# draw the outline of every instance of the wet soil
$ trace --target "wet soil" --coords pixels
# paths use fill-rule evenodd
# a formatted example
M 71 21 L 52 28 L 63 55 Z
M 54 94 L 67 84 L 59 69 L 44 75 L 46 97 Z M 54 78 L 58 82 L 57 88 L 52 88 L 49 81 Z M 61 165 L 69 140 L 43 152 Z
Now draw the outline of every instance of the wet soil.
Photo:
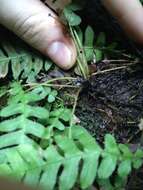
M 143 116 L 143 68 L 140 64 L 128 69 L 123 69 L 119 71 L 113 71 L 97 75 L 99 76 L 93 76 L 88 82 L 82 92 L 78 104 L 76 114 L 80 119 L 82 125 L 90 131 L 92 135 L 96 137 L 96 139 L 102 142 L 103 138 L 106 133 L 110 133 L 114 134 L 116 138 L 119 142 L 126 143 L 130 141 L 131 137 L 133 138 L 134 142 L 138 141 L 140 136 L 138 132 L 139 130 L 138 124 Z

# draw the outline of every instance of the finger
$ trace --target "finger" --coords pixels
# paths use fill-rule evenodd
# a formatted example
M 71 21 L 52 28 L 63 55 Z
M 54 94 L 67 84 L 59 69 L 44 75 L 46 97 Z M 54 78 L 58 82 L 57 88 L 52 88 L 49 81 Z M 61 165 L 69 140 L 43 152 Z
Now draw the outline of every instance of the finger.
M 72 67 L 75 62 L 76 58 L 76 49 L 74 44 L 72 40 L 69 35 L 65 32 L 65 28 L 63 26 L 60 22 L 57 16 L 47 7 L 43 3 L 38 0 L 1 0 L 0 13 L 0 23 L 4 25 L 11 30 L 28 43 L 35 48 L 51 58 L 57 65 L 64 69 L 68 69 Z
M 18 182 L 11 181 L 10 179 L 7 179 L 0 177 L 0 185 L 1 189 L 6 190 L 34 190 L 35 188 L 34 189 L 32 188 L 26 187 L 25 185 Z M 38 190 L 37 187 L 36 190 Z
M 131 38 L 138 42 L 143 44 L 143 8 L 139 0 L 102 0 L 102 1 L 105 6 L 109 11 L 112 15 L 116 17 L 122 27 L 127 33 Z

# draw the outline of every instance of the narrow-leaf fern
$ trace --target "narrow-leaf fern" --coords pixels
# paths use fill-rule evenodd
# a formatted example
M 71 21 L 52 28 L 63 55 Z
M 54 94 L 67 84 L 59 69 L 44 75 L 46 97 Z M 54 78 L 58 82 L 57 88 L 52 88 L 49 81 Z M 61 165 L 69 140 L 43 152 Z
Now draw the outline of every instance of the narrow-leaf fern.
M 3 40 L 5 41 L 1 42 L 0 55 L 0 78 L 5 78 L 7 75 L 11 67 L 11 69 L 13 78 L 16 79 L 27 79 L 27 82 L 34 82 L 36 78 L 36 76 L 41 70 L 45 71 L 49 70 L 52 64 L 53 63 L 49 60 L 44 58 L 36 53 L 32 52 L 29 51 L 27 47 L 18 45 L 18 47 L 14 42 Z
M 118 185 L 119 187 L 119 180 L 121 186 L 133 168 L 138 168 L 142 165 L 143 151 L 139 149 L 133 154 L 128 147 L 128 146 L 116 143 L 115 138 L 111 135 L 106 135 L 105 140 L 105 148 L 101 148 L 95 140 L 86 130 L 79 126 L 73 126 L 70 129 L 70 122 L 72 114 L 70 110 L 65 108 L 60 108 L 55 110 L 50 106 L 48 106 L 48 96 L 51 90 L 40 85 L 32 89 L 25 89 L 18 83 L 13 83 L 9 91 L 10 95 L 6 106 L 1 109 L 0 115 L 2 120 L 0 124 L 0 175 L 4 176 L 8 176 L 17 180 L 36 187 L 40 187 L 45 190 L 53 190 L 57 188 L 61 190 L 65 190 L 72 189 L 75 185 L 80 186 L 83 190 L 91 186 L 95 179 L 102 187 L 115 187 L 110 183 L 110 179 L 115 171 L 117 171 L 118 181 Z

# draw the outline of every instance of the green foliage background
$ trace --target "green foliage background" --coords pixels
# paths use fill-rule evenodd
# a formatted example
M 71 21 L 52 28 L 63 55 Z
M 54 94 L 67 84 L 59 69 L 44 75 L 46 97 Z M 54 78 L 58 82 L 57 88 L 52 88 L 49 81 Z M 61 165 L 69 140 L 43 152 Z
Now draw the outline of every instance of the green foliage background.
M 56 188 L 57 184 L 60 190 L 64 190 L 70 189 L 76 184 L 83 189 L 85 189 L 91 186 L 95 179 L 102 186 L 106 189 L 121 189 L 128 176 L 132 169 L 132 167 L 137 169 L 142 165 L 143 151 L 139 149 L 133 154 L 127 146 L 122 144 L 117 144 L 114 137 L 111 135 L 106 135 L 104 144 L 104 148 L 101 148 L 92 136 L 83 128 L 77 125 L 71 125 L 72 111 L 64 107 L 55 108 L 49 99 L 49 95 L 52 90 L 48 87 L 44 87 L 40 85 L 32 89 L 23 88 L 21 84 L 16 82 L 12 84 L 8 91 L 6 93 L 9 98 L 6 106 L 1 109 L 0 116 L 3 120 L 0 124 L 0 174 L 3 176 L 9 176 L 9 177 L 33 186 L 51 190 Z M 116 171 L 117 169 L 117 174 L 114 180 L 114 185 L 110 183 L 110 177 L 113 178 L 112 174 Z

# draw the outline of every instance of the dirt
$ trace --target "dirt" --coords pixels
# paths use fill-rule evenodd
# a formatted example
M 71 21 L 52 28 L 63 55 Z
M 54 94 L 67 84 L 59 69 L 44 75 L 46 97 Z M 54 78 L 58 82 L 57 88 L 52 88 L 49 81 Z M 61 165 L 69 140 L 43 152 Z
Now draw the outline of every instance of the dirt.
M 143 68 L 139 65 L 134 67 L 126 69 L 123 69 L 119 71 L 113 71 L 102 74 L 92 77 L 88 82 L 88 83 L 82 92 L 78 104 L 76 114 L 81 120 L 81 124 L 90 131 L 93 136 L 96 136 L 97 140 L 102 142 L 103 138 L 106 133 L 113 133 L 118 141 L 123 143 L 127 143 L 131 137 L 136 141 L 140 136 L 138 133 L 137 138 L 135 134 L 137 133 L 139 129 L 138 125 L 143 115 Z

